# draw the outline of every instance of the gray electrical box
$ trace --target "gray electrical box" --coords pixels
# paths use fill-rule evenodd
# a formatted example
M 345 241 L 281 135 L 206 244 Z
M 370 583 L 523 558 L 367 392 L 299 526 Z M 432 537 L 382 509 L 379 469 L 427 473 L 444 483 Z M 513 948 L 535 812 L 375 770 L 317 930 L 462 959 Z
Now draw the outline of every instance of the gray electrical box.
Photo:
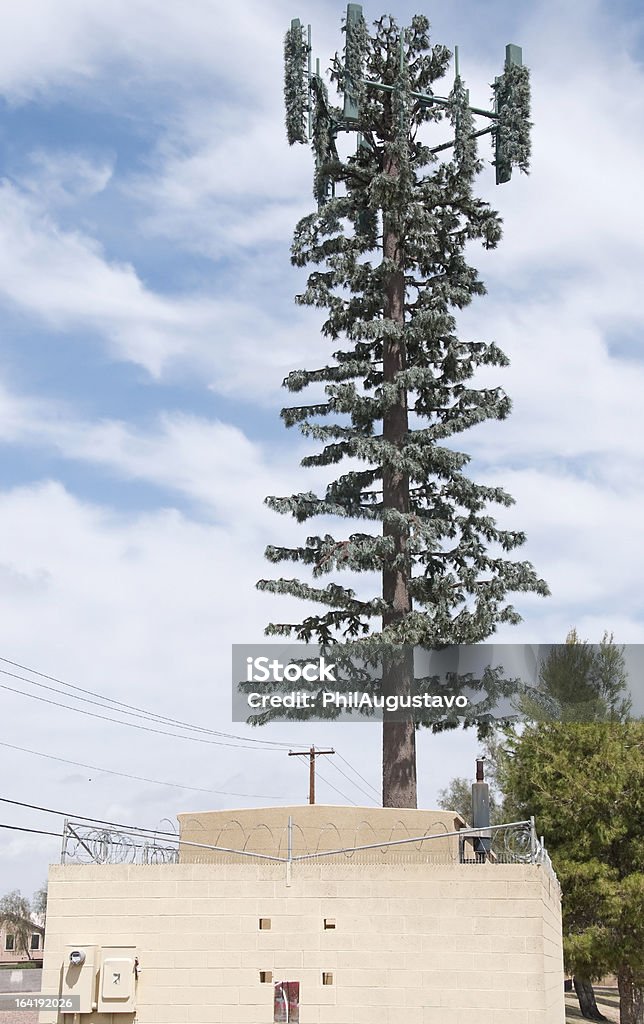
M 479 855 L 486 855 L 490 853 L 492 833 L 490 827 L 489 786 L 484 782 L 474 782 L 472 786 L 472 822 L 473 828 L 482 829 L 478 836 L 473 839 L 474 852 Z

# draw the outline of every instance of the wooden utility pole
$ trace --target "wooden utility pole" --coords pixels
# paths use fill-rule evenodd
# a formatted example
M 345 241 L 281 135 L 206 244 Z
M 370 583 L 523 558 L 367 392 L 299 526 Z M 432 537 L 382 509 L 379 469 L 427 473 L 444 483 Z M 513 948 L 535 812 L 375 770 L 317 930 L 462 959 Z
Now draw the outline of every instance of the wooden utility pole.
M 309 756 L 309 804 L 315 804 L 315 760 L 317 756 L 324 755 L 331 755 L 335 753 L 334 749 L 324 750 L 317 749 L 312 745 L 309 751 L 305 751 L 295 752 L 289 751 L 289 756 Z

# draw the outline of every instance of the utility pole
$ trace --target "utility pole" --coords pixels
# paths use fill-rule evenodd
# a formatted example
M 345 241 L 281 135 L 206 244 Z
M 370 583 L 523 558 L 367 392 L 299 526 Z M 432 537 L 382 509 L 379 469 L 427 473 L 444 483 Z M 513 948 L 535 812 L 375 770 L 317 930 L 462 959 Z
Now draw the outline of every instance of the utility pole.
M 309 805 L 315 804 L 315 760 L 317 756 L 324 755 L 331 755 L 335 753 L 334 749 L 324 750 L 317 749 L 312 745 L 309 751 L 294 752 L 290 751 L 288 756 L 309 756 Z

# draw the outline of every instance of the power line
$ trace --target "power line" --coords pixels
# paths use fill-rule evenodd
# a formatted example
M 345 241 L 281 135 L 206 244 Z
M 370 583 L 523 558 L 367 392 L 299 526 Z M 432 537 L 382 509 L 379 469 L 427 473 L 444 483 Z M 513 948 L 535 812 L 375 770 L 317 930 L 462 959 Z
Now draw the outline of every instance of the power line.
M 88 764 L 37 751 L 0 741 L 0 746 L 59 762 L 133 780 L 185 790 L 209 794 L 261 799 L 279 800 L 286 798 L 263 794 L 252 794 L 203 788 L 137 776 L 127 773 Z
M 107 710 L 127 709 L 121 713 L 179 727 L 220 737 L 255 744 L 279 747 L 283 749 L 292 746 L 299 746 L 299 744 L 289 744 L 283 741 L 275 741 L 255 739 L 222 732 L 191 724 L 119 701 L 89 689 L 69 683 L 57 677 L 36 670 L 7 658 L 0 656 L 0 661 L 68 688 L 98 698 L 102 701 L 115 706 L 114 708 L 108 707 Z M 16 678 L 55 693 L 60 693 L 56 689 L 0 668 L 0 673 Z M 102 707 L 103 705 L 83 697 L 74 697 L 74 699 Z
M 320 778 L 332 789 L 350 803 L 354 804 L 356 806 L 352 800 L 348 796 L 338 789 L 331 783 L 327 780 L 325 776 L 317 769 L 317 773 Z M 305 769 L 308 766 L 304 765 Z
M 58 838 L 62 838 L 62 833 L 57 833 L 29 828 L 16 826 L 5 824 L 0 824 L 0 828 L 15 831 L 31 833 L 35 834 L 53 836 Z
M 45 830 L 41 830 L 25 827 L 6 824 L 0 824 L 0 829 L 50 836 L 64 839 L 69 833 L 57 833 Z M 177 847 L 185 846 L 190 847 L 196 847 L 202 849 L 222 850 L 224 848 L 203 844 L 181 841 L 178 837 L 171 833 L 156 832 L 157 835 L 165 835 L 170 836 L 177 841 Z M 116 847 L 125 846 L 129 849 L 147 849 L 146 844 L 130 843 L 124 843 L 116 841 L 110 841 L 110 845 Z M 136 830 L 130 830 L 123 834 L 122 838 L 126 838 L 127 835 L 133 835 L 134 838 L 142 838 L 146 839 L 148 837 L 138 835 Z M 236 853 L 240 851 L 232 850 L 224 850 L 224 852 Z
M 0 802 L 61 817 L 73 822 L 88 822 L 92 825 L 98 826 L 102 825 L 109 826 L 139 838 L 147 839 L 150 833 L 153 837 L 160 836 L 167 837 L 175 841 L 180 845 L 200 845 L 182 842 L 180 838 L 176 833 L 163 830 L 127 825 L 93 817 L 62 811 L 11 799 L 0 797 Z M 23 831 L 32 833 L 62 837 L 62 834 L 23 827 L 6 825 L 1 826 L 16 831 Z M 327 784 L 341 796 L 355 806 L 354 802 L 331 783 L 324 779 Z
M 234 743 L 208 739 L 196 736 L 186 736 L 179 733 L 174 733 L 131 722 L 123 721 L 71 706 L 36 695 L 28 693 L 5 684 L 0 684 L 0 689 L 15 693 L 50 705 L 55 706 L 104 721 L 108 721 L 113 723 L 148 732 L 204 744 L 243 749 L 261 750 L 265 752 L 273 748 L 258 747 L 253 745 L 253 740 L 249 743 Z M 278 752 L 283 752 L 280 747 Z M 261 741 L 254 741 L 255 744 Z M 274 753 L 278 748 L 273 749 Z
M 8 830 L 55 837 L 60 839 L 65 837 L 65 833 L 57 833 L 45 830 L 40 830 L 31 828 L 5 824 L 0 824 L 0 829 L 6 829 Z M 116 847 L 126 845 L 130 849 L 146 849 L 145 844 L 141 845 L 136 843 L 130 844 L 125 844 L 115 841 L 110 844 Z M 177 846 L 200 846 L 203 844 L 189 843 L 185 843 L 177 839 Z M 138 836 L 135 831 L 131 831 L 135 838 L 147 838 Z M 158 833 L 156 834 L 172 836 L 172 833 Z M 202 848 L 210 849 L 209 845 Z
M 110 698 L 101 698 L 102 702 L 84 697 L 79 697 L 72 694 L 70 698 L 78 701 L 121 714 L 162 724 L 175 725 L 172 719 L 166 719 L 162 716 L 157 716 L 153 713 L 123 710 L 110 705 Z M 33 686 L 61 695 L 61 691 L 56 688 L 21 675 L 0 668 L 0 674 L 26 682 Z M 226 735 L 204 728 L 188 725 L 182 726 L 190 730 L 219 735 Z M 115 701 L 111 703 L 121 704 Z
M 0 824 L 0 828 L 8 830 L 55 837 L 60 839 L 65 837 L 65 833 L 57 833 L 45 830 L 40 830 L 31 828 L 5 824 Z M 145 845 L 133 844 L 126 844 L 131 849 L 146 849 Z M 182 843 L 179 839 L 178 845 L 197 846 L 201 844 L 186 843 Z M 125 844 L 114 842 L 111 845 L 119 847 Z M 157 833 L 163 835 L 173 835 L 169 833 Z M 135 838 L 141 838 L 134 833 L 133 833 Z
M 352 771 L 364 782 L 365 782 L 368 787 L 373 790 L 379 800 L 380 800 L 381 794 L 378 789 L 371 784 L 365 777 L 358 772 L 356 768 L 352 765 L 338 752 L 338 756 L 345 764 Z
M 103 709 L 160 724 L 167 724 L 172 728 L 181 728 L 221 738 L 211 740 L 196 736 L 187 736 L 177 732 L 171 732 L 102 715 L 33 694 L 2 684 L 0 689 L 102 720 L 166 736 L 214 745 L 244 749 L 283 749 L 290 746 L 304 746 L 300 744 L 288 744 L 282 741 L 261 740 L 209 729 L 130 705 L 40 671 L 0 656 L 0 661 L 76 691 L 94 696 L 108 704 L 102 704 L 85 697 L 71 697 L 79 702 L 88 703 Z M 203 789 L 160 781 L 72 761 L 67 763 L 140 781 L 220 795 L 251 797 L 261 799 L 281 799 L 277 797 Z M 61 696 L 60 691 L 37 681 L 0 668 L 0 673 Z M 370 788 L 379 800 L 381 795 L 368 780 L 338 752 L 340 758 L 350 770 Z M 346 775 L 338 765 L 334 764 L 335 769 L 364 794 L 370 796 L 365 790 Z M 67 759 L 59 758 L 22 748 L 14 747 L 29 753 L 65 762 Z M 325 780 L 337 792 L 345 796 L 329 782 Z M 237 742 L 222 742 L 229 739 Z M 13 745 L 1 744 L 9 747 Z
M 331 786 L 332 790 L 349 803 L 353 805 L 353 807 L 357 807 L 357 805 L 354 800 L 353 800 L 340 790 L 322 773 L 318 769 L 317 773 L 322 780 Z
M 173 832 L 136 826 L 131 826 L 111 821 L 49 808 L 20 801 L 0 797 L 0 802 L 62 817 L 73 820 L 88 821 L 91 823 L 99 825 L 107 825 L 137 833 L 149 833 L 174 837 L 177 835 Z
M 357 783 L 341 768 L 335 763 L 332 761 L 328 763 L 343 776 L 352 785 L 363 793 L 370 801 L 374 801 L 374 797 L 369 793 L 361 786 Z

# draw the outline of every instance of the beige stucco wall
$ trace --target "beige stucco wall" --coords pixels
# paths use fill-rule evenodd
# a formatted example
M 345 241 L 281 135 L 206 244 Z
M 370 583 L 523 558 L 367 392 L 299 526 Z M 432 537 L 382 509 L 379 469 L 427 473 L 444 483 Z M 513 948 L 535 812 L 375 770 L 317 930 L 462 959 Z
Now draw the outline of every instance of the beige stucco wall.
M 564 1024 L 559 887 L 544 867 L 532 865 L 412 863 L 359 863 L 338 860 L 294 863 L 288 885 L 285 865 L 261 861 L 153 866 L 53 866 L 50 871 L 48 921 L 43 991 L 57 991 L 64 948 L 67 944 L 136 945 L 142 969 L 138 985 L 137 1024 L 271 1024 L 273 1017 L 273 985 L 260 983 L 259 971 L 273 971 L 273 981 L 300 981 L 300 1024 L 473 1024 Z M 82 1023 L 113 1024 L 105 1016 L 83 1016 Z M 322 986 L 323 971 L 334 973 L 334 985 Z M 271 919 L 271 930 L 259 930 L 259 917 Z M 336 930 L 324 930 L 324 918 L 335 918 Z M 42 1024 L 53 1024 L 56 1015 L 42 1014 Z
M 292 821 L 292 852 L 294 856 L 327 850 L 404 840 L 427 835 L 437 836 L 457 831 L 466 824 L 456 812 L 438 810 L 434 811 L 411 809 L 317 805 L 312 805 L 203 812 L 179 815 L 181 841 L 197 845 L 181 847 L 180 857 L 181 863 L 213 861 L 242 861 L 242 856 L 226 854 L 217 855 L 203 847 L 211 845 L 285 857 L 287 853 L 287 829 L 289 817 Z M 390 849 L 388 855 L 385 847 L 369 854 L 361 853 L 360 858 L 423 860 L 431 859 L 458 860 L 458 839 L 452 836 L 419 845 L 412 843 Z

